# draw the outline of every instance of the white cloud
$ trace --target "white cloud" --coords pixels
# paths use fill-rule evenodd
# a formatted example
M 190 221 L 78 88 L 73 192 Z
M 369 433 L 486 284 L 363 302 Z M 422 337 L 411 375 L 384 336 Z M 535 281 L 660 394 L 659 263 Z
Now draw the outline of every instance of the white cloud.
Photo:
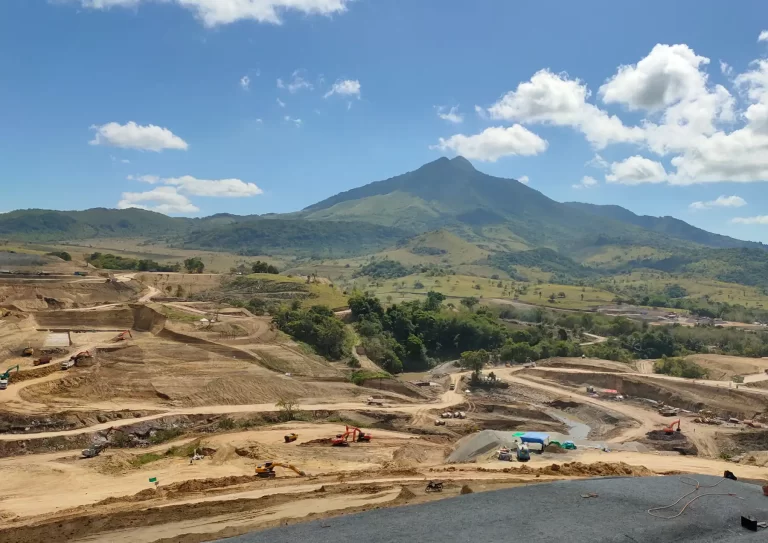
M 197 17 L 207 26 L 214 26 L 228 24 L 244 20 L 251 20 L 261 23 L 282 24 L 283 20 L 282 15 L 286 12 L 293 11 L 307 15 L 322 15 L 329 16 L 346 11 L 347 5 L 353 0 L 159 0 L 169 1 L 194 12 Z M 153 0 L 79 0 L 83 7 L 95 9 L 108 9 L 114 7 L 137 7 L 143 3 L 148 3 Z
M 126 164 L 130 164 L 130 160 L 126 159 L 123 159 L 122 158 L 121 163 Z
M 480 106 L 475 104 L 474 108 L 475 112 L 478 116 L 479 117 L 484 120 L 488 118 L 488 114 L 486 110 Z
M 689 208 L 693 210 L 705 210 L 718 207 L 725 208 L 738 208 L 747 205 L 747 202 L 742 198 L 738 196 L 725 196 L 723 195 L 712 201 L 700 201 L 694 202 L 689 205 Z
M 152 175 L 143 175 L 139 176 L 129 175 L 125 179 L 133 181 L 138 181 L 150 184 L 155 184 L 159 183 L 162 179 L 160 177 Z
M 590 176 L 584 176 L 580 182 L 580 183 L 571 185 L 573 189 L 587 189 L 596 187 L 599 183 L 597 180 Z
M 98 126 L 94 125 L 90 128 L 96 131 L 95 138 L 88 143 L 92 145 L 105 145 L 117 147 L 153 151 L 157 152 L 167 149 L 187 150 L 188 145 L 184 140 L 172 133 L 169 129 L 153 125 L 141 126 L 132 121 L 124 125 L 113 122 Z
M 763 216 L 743 217 L 738 217 L 731 220 L 732 223 L 740 224 L 757 225 L 768 225 L 768 215 L 761 215 Z
M 526 175 L 522 175 L 524 176 L 521 176 L 516 180 L 523 184 L 528 185 L 530 182 L 530 180 L 528 176 Z
M 298 118 L 292 118 L 291 116 L 287 115 L 283 117 L 285 121 L 288 122 L 295 124 L 296 127 L 300 127 L 303 123 L 302 119 Z
M 620 66 L 617 73 L 599 88 L 599 93 L 605 103 L 618 103 L 626 105 L 631 110 L 643 109 L 653 111 L 657 111 L 686 99 L 694 98 L 706 90 L 706 74 L 699 70 L 700 65 L 705 65 L 710 62 L 708 58 L 696 55 L 694 51 L 684 44 L 672 45 L 657 44 L 647 56 L 639 61 L 636 65 Z
M 216 197 L 235 198 L 255 196 L 264 193 L 255 183 L 247 183 L 239 179 L 228 179 L 212 180 L 198 179 L 191 176 L 187 175 L 176 178 L 165 178 L 161 179 L 162 184 L 171 185 L 177 187 L 180 192 L 191 195 L 207 197 Z
M 761 31 L 758 38 L 758 42 L 761 42 L 768 41 L 768 30 L 764 30 L 762 31 Z
M 458 124 L 462 123 L 464 119 L 464 116 L 458 112 L 458 106 L 453 106 L 446 112 L 446 106 L 435 106 L 436 108 L 438 117 L 443 120 L 447 121 L 451 123 Z
M 240 86 L 245 90 L 250 90 L 250 85 L 251 81 L 249 76 L 245 74 L 240 80 Z
M 193 213 L 199 211 L 199 208 L 190 202 L 188 198 L 178 193 L 176 188 L 171 186 L 163 186 L 154 188 L 150 191 L 138 193 L 134 192 L 123 192 L 121 198 L 117 205 L 118 209 L 137 208 L 169 214 L 188 213 Z
M 727 63 L 725 61 L 719 60 L 720 68 L 722 74 L 727 76 L 731 76 L 733 72 L 733 68 Z
M 510 91 L 488 109 L 491 118 L 524 123 L 539 123 L 572 127 L 581 131 L 594 146 L 602 148 L 610 143 L 623 142 L 634 142 L 643 140 L 643 130 L 637 127 L 626 127 L 618 117 L 609 115 L 592 104 L 587 103 L 590 93 L 586 86 L 577 79 L 569 79 L 567 74 L 555 74 L 547 70 L 540 70 L 529 81 L 520 83 L 515 91 Z
M 599 169 L 607 170 L 610 165 L 601 155 L 596 153 L 593 158 L 586 162 L 584 166 L 589 166 L 594 168 Z
M 467 158 L 493 162 L 504 156 L 512 156 L 516 155 L 527 156 L 536 155 L 546 150 L 548 146 L 547 141 L 518 124 L 508 127 L 490 127 L 479 134 L 468 136 L 461 134 L 454 135 L 449 138 L 440 138 L 439 143 L 431 148 L 446 151 L 452 151 Z
M 286 107 L 286 103 L 284 102 L 279 98 L 277 98 L 276 101 L 279 107 L 283 108 Z
M 616 183 L 628 185 L 635 185 L 647 183 L 657 183 L 664 182 L 667 178 L 666 172 L 662 164 L 640 156 L 635 155 L 621 162 L 615 162 L 610 165 L 611 173 L 606 176 L 606 181 L 610 183 Z
M 361 90 L 361 83 L 357 80 L 340 80 L 335 82 L 329 91 L 324 96 L 324 98 L 328 98 L 333 95 L 355 96 L 360 100 Z
M 287 82 L 280 78 L 278 78 L 276 84 L 278 88 L 287 90 L 292 94 L 294 94 L 301 90 L 306 89 L 310 91 L 314 89 L 314 86 L 302 76 L 303 70 L 296 70 L 291 74 L 291 79 Z

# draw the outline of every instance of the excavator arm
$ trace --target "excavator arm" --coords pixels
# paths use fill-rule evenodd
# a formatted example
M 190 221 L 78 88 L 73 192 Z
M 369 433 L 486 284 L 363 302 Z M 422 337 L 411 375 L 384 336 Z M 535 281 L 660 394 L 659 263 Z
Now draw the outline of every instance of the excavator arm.
M 15 366 L 11 367 L 6 370 L 5 373 L 0 374 L 0 379 L 9 379 L 11 372 L 15 370 L 18 374 L 20 368 L 19 364 Z
M 291 464 L 277 463 L 273 464 L 273 465 L 282 467 L 294 471 L 297 475 L 302 476 L 306 476 L 306 473 L 295 466 Z

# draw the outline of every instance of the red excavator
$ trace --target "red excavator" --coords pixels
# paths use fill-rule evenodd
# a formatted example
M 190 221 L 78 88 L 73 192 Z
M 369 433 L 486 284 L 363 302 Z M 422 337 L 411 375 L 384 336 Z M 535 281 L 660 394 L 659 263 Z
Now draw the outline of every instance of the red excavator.
M 351 437 L 353 442 L 363 443 L 364 442 L 370 442 L 372 438 L 371 434 L 365 434 L 360 428 L 345 426 L 345 432 L 334 437 L 331 441 L 332 446 L 348 446 L 350 437 Z
M 670 425 L 664 428 L 664 431 L 666 435 L 672 435 L 674 431 L 681 432 L 680 419 L 673 421 Z M 675 425 L 677 425 L 677 426 L 676 430 L 674 429 Z
M 120 342 L 126 340 L 130 337 L 132 340 L 132 335 L 130 330 L 125 330 L 112 339 L 113 342 Z

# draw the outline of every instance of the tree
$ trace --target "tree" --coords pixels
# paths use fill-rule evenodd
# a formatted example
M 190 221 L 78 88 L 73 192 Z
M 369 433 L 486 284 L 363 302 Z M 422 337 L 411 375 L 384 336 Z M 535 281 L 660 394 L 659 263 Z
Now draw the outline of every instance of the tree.
M 280 410 L 281 414 L 281 418 L 285 421 L 292 421 L 299 407 L 298 403 L 294 400 L 285 398 L 281 398 L 276 404 L 276 407 Z
M 251 265 L 252 273 L 258 273 L 279 274 L 278 268 L 265 262 L 257 261 Z
M 440 307 L 442 303 L 447 297 L 441 293 L 434 291 L 429 291 L 427 294 L 427 299 L 424 303 L 424 309 L 428 311 L 437 311 Z
M 460 362 L 463 368 L 471 370 L 473 373 L 472 379 L 475 381 L 479 380 L 480 371 L 484 368 L 485 364 L 490 360 L 490 354 L 483 349 L 473 351 L 466 351 L 461 353 L 461 358 Z
M 204 264 L 200 257 L 192 257 L 184 260 L 184 266 L 185 270 L 189 273 L 193 273 L 198 274 L 203 273 L 204 269 Z
M 475 297 L 467 297 L 462 299 L 461 300 L 461 304 L 471 311 L 472 311 L 475 306 L 479 304 L 479 300 Z

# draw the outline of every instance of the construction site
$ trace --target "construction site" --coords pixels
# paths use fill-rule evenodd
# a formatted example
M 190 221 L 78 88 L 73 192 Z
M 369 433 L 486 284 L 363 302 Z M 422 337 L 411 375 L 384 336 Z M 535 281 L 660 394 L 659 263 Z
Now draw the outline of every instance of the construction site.
M 692 380 L 654 374 L 647 360 L 631 364 L 584 358 L 555 358 L 521 366 L 491 368 L 505 388 L 472 387 L 468 373 L 448 361 L 425 375 L 351 383 L 345 363 L 326 361 L 275 329 L 269 316 L 255 316 L 244 309 L 178 299 L 164 300 L 151 273 L 78 276 L 62 271 L 47 277 L 0 277 L 0 524 L 0 542 L 26 543 L 48 540 L 129 542 L 210 541 L 272 527 L 393 506 L 424 503 L 461 495 L 549 482 L 607 476 L 634 477 L 694 473 L 722 476 L 728 470 L 743 480 L 768 485 L 768 389 L 764 388 L 768 359 L 749 359 L 752 373 L 737 387 L 731 379 Z M 162 286 L 184 284 L 186 292 L 209 289 L 215 278 L 159 273 Z M 358 351 L 363 368 L 373 364 Z

